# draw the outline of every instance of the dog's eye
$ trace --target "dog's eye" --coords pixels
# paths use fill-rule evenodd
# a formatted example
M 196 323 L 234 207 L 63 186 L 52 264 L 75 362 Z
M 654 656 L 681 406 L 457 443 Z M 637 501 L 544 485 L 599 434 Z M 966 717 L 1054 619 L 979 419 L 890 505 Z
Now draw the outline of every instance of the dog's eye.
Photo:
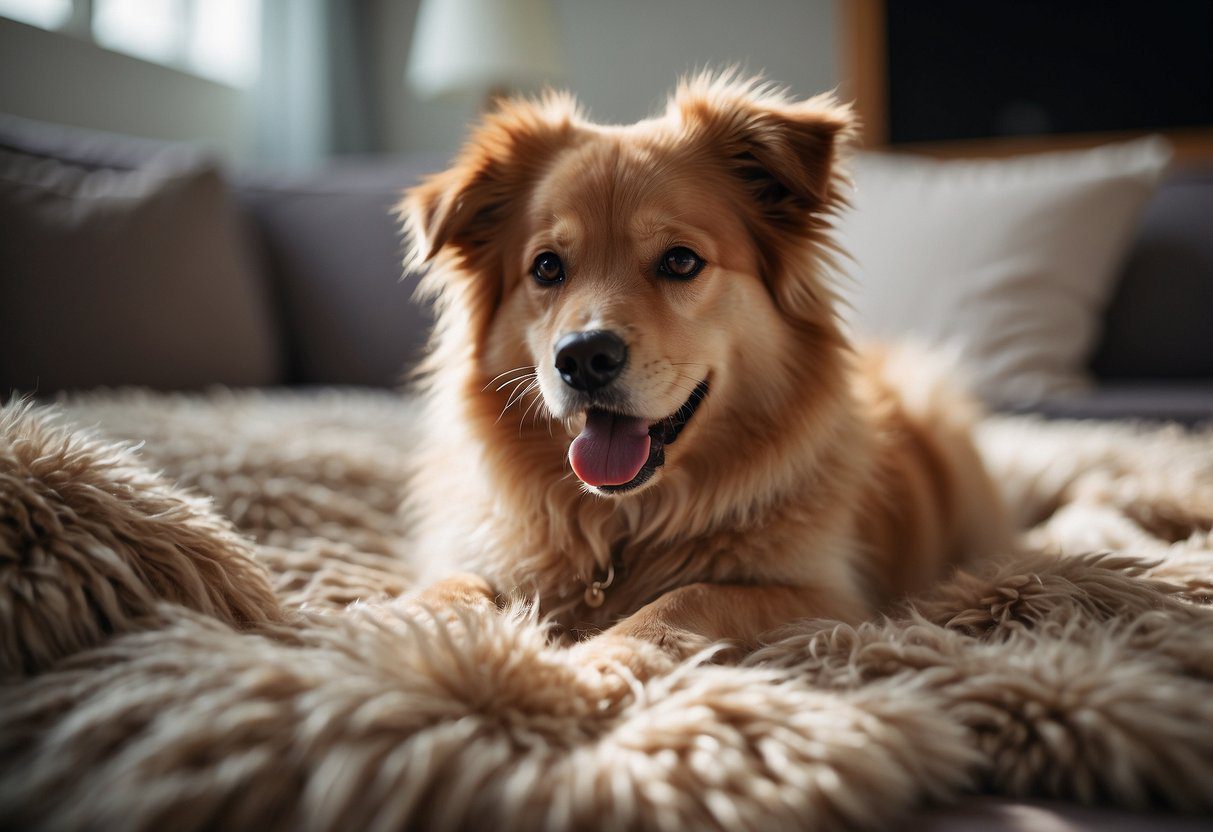
M 669 250 L 662 255 L 658 268 L 661 273 L 668 276 L 681 279 L 688 279 L 697 275 L 705 267 L 705 262 L 694 252 L 688 248 L 680 246 Z
M 563 265 L 559 257 L 551 252 L 543 252 L 535 259 L 532 269 L 532 274 L 535 280 L 542 285 L 551 285 L 559 283 L 565 278 Z

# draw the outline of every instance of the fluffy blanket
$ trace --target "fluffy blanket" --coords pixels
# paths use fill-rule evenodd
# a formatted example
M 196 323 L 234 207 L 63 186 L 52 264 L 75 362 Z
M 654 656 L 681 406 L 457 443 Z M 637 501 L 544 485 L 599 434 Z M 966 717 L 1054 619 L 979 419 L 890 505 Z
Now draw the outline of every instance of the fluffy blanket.
M 576 651 L 553 644 L 524 604 L 498 614 L 419 610 L 407 603 L 411 568 L 397 507 L 412 424 L 410 403 L 389 395 L 332 392 L 314 395 L 216 394 L 202 398 L 125 395 L 77 399 L 52 412 L 15 402 L 0 411 L 0 826 L 65 829 L 509 829 L 856 828 L 896 823 L 916 806 L 976 791 L 1200 811 L 1213 810 L 1213 433 L 993 419 L 983 429 L 982 443 L 1026 529 L 1025 550 L 951 577 L 885 618 L 854 628 L 826 621 L 798 622 L 737 666 L 705 657 L 641 685 L 622 668 L 579 665 Z

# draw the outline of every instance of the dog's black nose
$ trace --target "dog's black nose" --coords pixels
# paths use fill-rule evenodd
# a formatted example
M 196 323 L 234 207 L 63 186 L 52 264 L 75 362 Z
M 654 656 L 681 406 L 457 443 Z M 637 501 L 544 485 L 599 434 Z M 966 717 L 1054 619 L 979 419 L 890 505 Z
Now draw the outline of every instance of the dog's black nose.
M 555 366 L 565 383 L 577 390 L 590 393 L 606 386 L 620 374 L 627 360 L 627 346 L 621 338 L 612 332 L 603 330 L 570 333 L 562 337 L 556 345 L 555 354 Z

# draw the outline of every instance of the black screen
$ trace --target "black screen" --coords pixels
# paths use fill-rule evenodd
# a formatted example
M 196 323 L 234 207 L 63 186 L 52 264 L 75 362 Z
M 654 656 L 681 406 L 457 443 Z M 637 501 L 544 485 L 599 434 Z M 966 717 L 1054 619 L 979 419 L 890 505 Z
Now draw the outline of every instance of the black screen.
M 1106 0 L 887 0 L 889 136 L 891 143 L 1005 136 L 1206 126 L 1213 123 L 1213 0 L 1134 2 Z

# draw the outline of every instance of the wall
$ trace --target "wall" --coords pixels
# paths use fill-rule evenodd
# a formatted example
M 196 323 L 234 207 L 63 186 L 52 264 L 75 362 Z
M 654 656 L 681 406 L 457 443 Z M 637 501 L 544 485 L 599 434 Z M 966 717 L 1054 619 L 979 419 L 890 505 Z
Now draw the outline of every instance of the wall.
M 107 50 L 73 36 L 46 31 L 0 17 L 0 112 L 63 124 L 139 135 L 157 139 L 201 141 L 238 158 L 247 156 L 249 134 L 243 95 L 233 88 Z
M 568 69 L 565 85 L 574 90 L 596 120 L 625 123 L 647 116 L 660 106 L 680 75 L 702 68 L 740 64 L 753 71 L 765 70 L 767 76 L 805 97 L 834 87 L 838 81 L 836 34 L 839 24 L 836 0 L 764 0 L 760 3 L 731 0 L 551 0 L 563 38 L 562 48 Z M 403 80 L 417 0 L 371 0 L 378 108 L 377 143 L 383 151 L 446 150 L 454 146 L 476 115 L 478 101 L 474 96 L 430 102 L 417 100 Z
M 405 71 L 419 0 L 368 0 L 364 24 L 370 29 L 362 34 L 372 50 L 373 117 L 373 144 L 380 152 L 448 151 L 462 134 L 466 123 L 476 116 L 478 101 L 475 95 L 430 101 L 420 100 L 411 93 L 405 81 Z
M 574 90 L 595 119 L 611 122 L 635 121 L 657 109 L 680 75 L 700 68 L 739 63 L 807 96 L 836 85 L 837 0 L 764 0 L 760 4 L 726 0 L 551 0 L 561 33 L 568 74 L 563 84 Z M 246 110 L 248 98 L 232 88 L 109 51 L 68 35 L 46 31 L 0 18 L 0 111 L 48 121 L 165 139 L 201 140 L 244 160 L 253 153 L 255 123 Z M 403 78 L 418 0 L 361 0 L 357 10 L 370 65 L 366 74 L 368 137 L 360 146 L 377 152 L 452 151 L 479 110 L 477 95 L 423 102 L 411 93 Z M 294 87 L 288 94 L 304 95 Z
M 760 3 L 737 0 L 610 0 L 553 0 L 564 33 L 569 82 L 599 121 L 628 122 L 644 117 L 661 106 L 678 76 L 702 68 L 740 64 L 752 71 L 764 71 L 770 79 L 790 87 L 799 95 L 807 96 L 832 88 L 836 83 L 834 0 L 764 0 Z

